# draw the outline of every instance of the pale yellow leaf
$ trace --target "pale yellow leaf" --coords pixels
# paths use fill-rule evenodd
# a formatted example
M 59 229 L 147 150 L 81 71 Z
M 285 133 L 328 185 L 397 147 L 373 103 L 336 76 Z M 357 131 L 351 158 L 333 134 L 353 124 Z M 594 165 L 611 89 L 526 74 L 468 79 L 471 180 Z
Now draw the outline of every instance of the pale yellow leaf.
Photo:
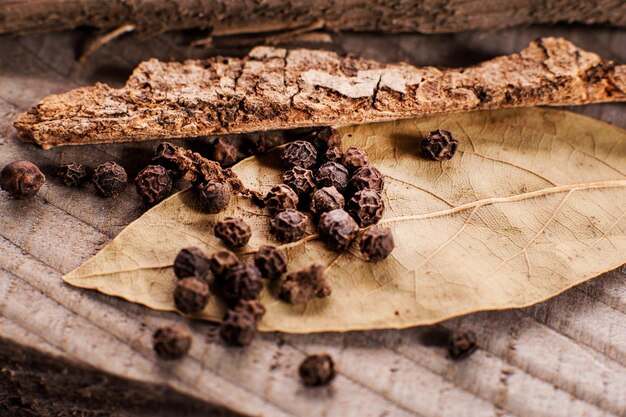
M 436 322 L 454 316 L 486 309 L 501 309 L 532 305 L 626 262 L 626 132 L 604 123 L 563 111 L 536 109 L 523 109 L 446 115 L 387 123 L 342 127 L 343 147 L 358 146 L 367 148 L 371 162 L 386 175 L 387 185 L 384 194 L 387 209 L 381 223 L 392 228 L 397 247 L 389 258 L 379 263 L 363 262 L 355 244 L 344 255 L 331 252 L 317 239 L 312 225 L 309 238 L 285 246 L 292 270 L 316 261 L 326 262 L 333 295 L 296 307 L 277 301 L 267 287 L 261 296 L 268 310 L 260 328 L 299 333 L 323 331 L 405 327 Z M 152 209 L 129 226 L 102 251 L 63 279 L 72 285 L 95 289 L 161 310 L 173 310 L 172 291 L 176 280 L 170 265 L 181 247 L 196 245 L 210 253 L 222 247 L 212 233 L 213 222 L 225 216 L 241 216 L 253 227 L 253 239 L 243 252 L 249 253 L 268 241 L 276 243 L 268 234 L 269 217 L 244 197 L 233 200 L 227 212 L 216 216 L 202 214 L 193 209 L 192 193 L 181 192 Z M 233 168 L 247 186 L 264 192 L 279 181 L 281 169 L 274 154 L 261 158 L 249 158 Z M 422 159 L 418 153 L 420 138 L 436 127 L 452 131 L 461 142 L 460 151 L 453 160 L 441 163 Z M 199 318 L 219 320 L 223 307 L 214 299 Z

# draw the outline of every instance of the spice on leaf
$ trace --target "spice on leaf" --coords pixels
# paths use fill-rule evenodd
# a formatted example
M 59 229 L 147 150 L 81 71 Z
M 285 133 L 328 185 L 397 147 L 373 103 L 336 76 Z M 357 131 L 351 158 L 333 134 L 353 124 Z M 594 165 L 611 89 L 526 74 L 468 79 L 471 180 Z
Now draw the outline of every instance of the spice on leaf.
M 348 186 L 349 193 L 352 194 L 364 189 L 372 189 L 382 194 L 385 183 L 383 174 L 376 168 L 372 166 L 366 166 L 357 170 L 350 179 Z
M 328 212 L 321 215 L 318 225 L 318 229 L 323 240 L 332 250 L 341 251 L 345 250 L 356 237 L 358 232 L 359 228 L 356 222 L 347 212 L 342 209 L 337 209 Z
M 378 226 L 374 226 L 369 228 L 362 234 L 359 247 L 362 254 L 366 260 L 376 262 L 385 259 L 393 250 L 395 245 L 391 229 Z
M 343 160 L 343 164 L 351 173 L 362 167 L 368 165 L 369 161 L 368 155 L 364 149 L 353 147 L 351 147 L 345 152 Z
M 347 205 L 347 211 L 356 221 L 360 227 L 366 227 L 376 223 L 382 218 L 385 209 L 383 199 L 377 191 L 370 189 L 363 189 L 363 190 L 356 192 Z
M 289 273 L 280 284 L 279 293 L 279 298 L 291 304 L 300 304 L 305 303 L 313 298 L 323 298 L 331 295 L 331 289 L 326 279 L 324 265 L 317 263 L 312 263 L 309 267 Z
M 276 214 L 270 221 L 270 231 L 279 241 L 284 243 L 293 242 L 301 239 L 306 235 L 307 218 L 304 214 L 297 210 L 289 209 Z
M 230 188 L 227 184 L 217 181 L 211 181 L 207 183 L 200 184 L 195 187 L 197 197 L 200 203 L 201 209 L 206 213 L 215 214 L 225 210 L 230 202 L 230 197 L 231 193 Z
M 207 306 L 210 296 L 209 287 L 206 281 L 200 277 L 191 276 L 177 281 L 174 293 L 174 302 L 177 309 L 183 313 L 188 314 L 196 313 L 201 311 Z
M 298 196 L 302 198 L 307 196 L 315 190 L 316 186 L 313 173 L 311 170 L 297 166 L 285 172 L 282 177 L 283 182 L 295 191 Z
M 439 129 L 431 132 L 421 143 L 421 147 L 423 155 L 435 161 L 442 161 L 451 159 L 456 153 L 458 146 L 458 142 L 449 131 Z
M 317 160 L 317 151 L 313 145 L 307 141 L 299 140 L 300 141 L 295 141 L 286 146 L 282 156 L 283 161 L 287 167 L 291 168 L 295 167 L 308 168 L 316 164 Z
M 285 184 L 279 184 L 273 187 L 272 187 L 263 200 L 265 208 L 266 206 L 272 216 L 282 211 L 289 209 L 296 209 L 299 201 L 298 195 L 294 192 L 292 188 Z
M 272 280 L 280 278 L 287 270 L 287 256 L 282 250 L 270 245 L 262 245 L 254 256 L 254 260 L 255 264 L 261 273 L 263 277 Z
M 192 276 L 203 278 L 205 278 L 209 272 L 210 266 L 209 260 L 205 254 L 197 247 L 189 247 L 181 250 L 176 257 L 173 266 L 176 277 L 180 279 Z
M 248 263 L 231 266 L 224 275 L 216 279 L 215 284 L 215 288 L 218 293 L 228 305 L 235 305 L 241 300 L 250 300 L 257 299 L 262 289 L 262 281 L 261 274 L 256 266 Z
M 215 253 L 210 257 L 209 262 L 209 267 L 216 279 L 220 279 L 227 273 L 229 269 L 237 265 L 241 264 L 241 262 L 237 256 L 232 252 L 228 250 L 222 250 Z
M 343 192 L 347 186 L 349 178 L 348 170 L 342 165 L 335 162 L 327 162 L 322 164 L 315 175 L 315 179 L 318 187 L 327 187 L 334 186 L 339 192 Z
M 232 247 L 237 248 L 245 246 L 251 238 L 251 228 L 240 218 L 228 217 L 216 223 L 214 229 L 214 234 L 225 244 Z
M 325 187 L 316 191 L 311 198 L 310 210 L 313 215 L 317 217 L 321 216 L 323 213 L 337 209 L 340 209 L 344 207 L 345 201 L 344 196 L 334 187 Z
M 231 346 L 242 347 L 250 345 L 256 335 L 257 331 L 256 327 L 257 321 L 255 318 L 254 313 L 251 313 L 247 308 L 235 308 L 233 309 L 228 309 L 223 317 L 220 327 L 220 335 L 224 342 Z

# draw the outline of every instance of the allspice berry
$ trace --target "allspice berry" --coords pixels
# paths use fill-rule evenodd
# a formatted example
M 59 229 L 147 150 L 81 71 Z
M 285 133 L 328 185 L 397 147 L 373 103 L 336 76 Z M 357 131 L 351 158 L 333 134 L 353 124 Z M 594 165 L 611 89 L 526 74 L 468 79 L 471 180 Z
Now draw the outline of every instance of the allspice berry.
M 395 245 L 391 229 L 378 226 L 373 226 L 368 229 L 362 234 L 360 242 L 360 250 L 365 259 L 369 261 L 376 262 L 387 258 L 393 250 Z
M 228 184 L 216 181 L 209 181 L 209 182 L 197 185 L 195 188 L 197 198 L 200 203 L 201 208 L 204 213 L 215 214 L 224 211 L 227 207 L 230 201 L 231 192 Z
M 287 256 L 282 250 L 270 245 L 262 245 L 255 254 L 254 259 L 255 264 L 260 271 L 263 277 L 272 280 L 278 279 L 283 274 L 287 271 Z
M 366 227 L 376 223 L 382 218 L 385 209 L 383 200 L 381 196 L 377 191 L 370 189 L 363 189 L 363 190 L 356 192 L 352 198 L 348 201 L 346 208 L 347 212 L 354 218 L 360 227 Z
M 45 177 L 36 165 L 28 161 L 23 160 L 10 163 L 4 167 L 0 173 L 0 187 L 12 197 L 16 199 L 25 199 L 34 197 L 45 182 Z
M 325 266 L 319 263 L 312 263 L 309 267 L 289 273 L 280 284 L 278 296 L 283 300 L 291 304 L 300 304 L 305 303 L 315 297 L 322 298 L 329 296 L 331 293 L 331 289 L 325 277 Z
M 210 262 L 206 255 L 197 247 L 189 247 L 181 250 L 175 259 L 173 267 L 176 277 L 180 279 L 192 276 L 195 276 L 200 278 L 204 278 L 208 275 L 210 268 Z
M 251 228 L 240 218 L 228 217 L 216 223 L 214 227 L 214 235 L 223 241 L 222 242 L 226 245 L 237 248 L 245 246 L 251 238 Z
M 215 253 L 210 257 L 209 262 L 209 266 L 211 271 L 216 279 L 220 279 L 227 273 L 229 269 L 237 265 L 241 264 L 240 259 L 232 252 L 228 250 L 222 250 Z
M 115 198 L 122 192 L 123 192 L 127 185 L 128 179 L 126 172 L 123 167 L 114 162 L 105 162 L 97 167 L 94 171 L 92 178 L 94 184 L 102 196 Z
M 347 249 L 351 242 L 356 238 L 359 228 L 356 222 L 347 212 L 342 209 L 337 209 L 325 213 L 321 215 L 318 225 L 318 229 L 321 236 L 324 241 L 332 250 L 339 251 Z
M 201 311 L 207 306 L 210 296 L 209 287 L 206 281 L 198 277 L 192 276 L 177 281 L 174 293 L 174 302 L 177 309 L 183 313 L 188 314 L 196 313 Z
M 355 171 L 360 168 L 364 166 L 368 165 L 369 161 L 366 151 L 364 149 L 353 147 L 351 147 L 345 152 L 343 160 L 343 165 L 351 172 Z
M 352 194 L 364 189 L 372 189 L 382 194 L 385 183 L 383 174 L 376 168 L 372 166 L 366 166 L 355 171 L 349 181 L 348 188 L 349 193 Z
M 291 143 L 286 147 L 281 158 L 288 168 L 297 167 L 308 168 L 316 164 L 317 160 L 317 152 L 314 146 L 307 141 L 299 140 Z
M 87 168 L 83 164 L 75 162 L 71 162 L 66 164 L 62 164 L 57 171 L 57 176 L 65 186 L 70 187 L 77 187 L 83 183 L 87 179 L 88 175 Z
M 175 360 L 180 359 L 186 355 L 189 351 L 192 343 L 192 335 L 189 329 L 182 325 L 176 324 L 172 324 L 158 328 L 153 335 L 153 347 L 155 352 L 161 359 L 168 360 Z
M 330 148 L 337 147 L 341 146 L 341 138 L 338 132 L 334 129 L 330 127 L 325 127 L 313 133 L 306 138 L 312 143 L 319 153 L 323 153 Z
M 348 170 L 341 164 L 334 162 L 327 162 L 322 164 L 315 175 L 315 179 L 318 187 L 329 187 L 334 186 L 339 192 L 343 192 L 347 186 L 349 178 Z
M 224 166 L 228 166 L 232 165 L 238 161 L 239 157 L 239 153 L 236 146 L 227 138 L 219 137 L 214 141 L 213 146 L 213 159 L 217 162 Z
M 297 195 L 301 198 L 307 196 L 315 190 L 316 186 L 313 173 L 311 170 L 297 166 L 285 172 L 282 177 L 283 182 L 296 192 Z
M 270 232 L 282 243 L 293 242 L 302 239 L 306 233 L 307 217 L 297 210 L 289 209 L 276 214 L 270 221 Z
M 336 188 L 331 186 L 332 187 L 325 187 L 318 190 L 312 195 L 310 206 L 310 210 L 314 216 L 318 217 L 325 212 L 343 208 L 345 203 L 344 197 Z
M 342 163 L 343 161 L 344 155 L 342 151 L 337 147 L 332 147 L 327 150 L 324 155 L 323 159 L 327 162 L 331 162 Z
M 299 374 L 304 385 L 311 387 L 327 385 L 336 375 L 334 363 L 330 355 L 326 354 L 315 354 L 307 357 L 301 364 L 299 368 Z
M 458 142 L 449 131 L 439 129 L 430 132 L 428 136 L 422 141 L 421 146 L 422 154 L 428 158 L 437 161 L 442 161 L 451 159 L 456 153 L 458 146 Z
M 241 300 L 248 300 L 257 299 L 262 289 L 262 282 L 261 273 L 255 265 L 244 263 L 230 267 L 222 277 L 216 278 L 215 285 L 215 290 L 224 300 L 228 304 L 232 306 Z
M 220 326 L 220 335 L 226 344 L 231 346 L 242 347 L 250 345 L 255 337 L 257 332 L 256 327 L 257 323 L 254 314 L 243 308 L 234 308 L 226 311 Z
M 154 204 L 161 201 L 170 195 L 172 188 L 172 178 L 170 172 L 164 167 L 160 165 L 149 165 L 139 172 L 135 180 L 136 189 L 138 193 L 144 200 L 147 204 Z
M 456 360 L 463 359 L 471 355 L 477 348 L 477 339 L 475 333 L 468 329 L 459 329 L 452 332 L 449 337 L 447 349 L 450 357 L 451 358 Z
M 298 205 L 299 199 L 295 191 L 285 184 L 279 184 L 275 186 L 268 192 L 263 201 L 265 206 L 269 211 L 272 216 L 282 211 L 289 209 L 296 209 Z

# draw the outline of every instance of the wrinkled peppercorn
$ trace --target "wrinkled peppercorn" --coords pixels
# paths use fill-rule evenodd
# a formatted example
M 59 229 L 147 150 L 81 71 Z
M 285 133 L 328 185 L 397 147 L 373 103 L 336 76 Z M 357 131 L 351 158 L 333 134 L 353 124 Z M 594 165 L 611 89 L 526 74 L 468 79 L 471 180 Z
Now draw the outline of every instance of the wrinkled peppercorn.
M 155 152 L 153 157 L 153 161 L 157 164 L 165 167 L 173 173 L 177 177 L 179 177 L 181 173 L 179 167 L 176 155 L 178 147 L 172 144 L 167 142 L 163 142 L 156 147 Z
M 216 279 L 221 279 L 231 267 L 241 264 L 241 262 L 237 256 L 233 252 L 226 250 L 222 250 L 215 253 L 210 257 L 209 262 L 209 266 L 211 271 Z
M 345 203 L 344 196 L 334 187 L 325 187 L 316 191 L 311 199 L 310 210 L 314 216 L 320 217 L 323 213 L 333 210 L 343 208 Z
M 421 143 L 421 147 L 423 155 L 430 159 L 437 161 L 442 161 L 451 159 L 456 153 L 458 146 L 458 142 L 449 131 L 439 129 L 431 132 Z
M 186 355 L 190 349 L 192 341 L 192 336 L 190 330 L 185 326 L 177 324 L 172 324 L 158 328 L 153 335 L 153 346 L 154 350 L 161 359 L 168 360 L 175 360 L 180 359 Z
M 256 322 L 260 321 L 266 313 L 266 309 L 263 305 L 259 300 L 253 299 L 255 300 L 240 300 L 235 307 L 235 309 L 244 310 L 250 313 L 254 318 Z
M 288 168 L 297 167 L 308 168 L 316 164 L 317 160 L 317 152 L 314 146 L 307 141 L 299 140 L 291 143 L 286 147 L 281 158 Z
M 188 314 L 196 313 L 204 309 L 208 303 L 210 295 L 209 287 L 206 281 L 198 277 L 193 276 L 191 277 L 183 278 L 177 282 L 174 293 L 174 302 L 177 309 L 183 313 Z
M 226 138 L 221 137 L 217 138 L 213 144 L 213 159 L 217 162 L 224 166 L 234 165 L 239 159 L 239 153 L 237 149 L 230 140 Z
M 257 267 L 251 264 L 246 263 L 231 266 L 221 278 L 216 278 L 215 285 L 216 290 L 228 305 L 234 305 L 240 300 L 249 300 L 258 298 L 262 288 L 261 274 Z
M 345 152 L 343 160 L 343 164 L 351 173 L 362 167 L 368 165 L 369 162 L 367 154 L 365 150 L 360 148 L 351 147 Z
M 364 189 L 372 189 L 382 194 L 385 182 L 383 174 L 376 168 L 372 166 L 367 166 L 357 170 L 350 179 L 348 186 L 348 192 L 352 194 Z
M 298 211 L 293 209 L 289 209 L 275 215 L 270 222 L 270 231 L 279 241 L 284 243 L 296 241 L 302 239 L 305 235 L 306 231 L 307 219 L 305 215 Z
M 454 331 L 450 334 L 448 342 L 448 353 L 451 358 L 456 360 L 465 358 L 471 355 L 477 348 L 476 344 L 477 340 L 475 333 L 468 329 L 461 329 Z
M 365 231 L 361 236 L 360 245 L 360 250 L 366 260 L 375 262 L 385 259 L 393 250 L 395 245 L 391 229 L 377 226 L 373 226 Z
M 347 212 L 342 209 L 336 209 L 322 214 L 318 225 L 318 229 L 323 240 L 332 249 L 338 251 L 345 250 L 356 237 L 358 232 L 359 228 L 356 222 Z
M 268 209 L 271 215 L 274 215 L 282 211 L 289 209 L 296 209 L 299 201 L 298 195 L 286 184 L 278 184 L 272 188 L 264 198 L 264 204 Z
M 250 345 L 256 334 L 256 321 L 253 314 L 245 309 L 236 308 L 227 310 L 223 318 L 220 328 L 220 336 L 228 345 L 241 347 Z
M 306 302 L 315 297 L 322 298 L 329 296 L 332 290 L 326 280 L 325 273 L 325 269 L 324 265 L 317 263 L 313 263 L 309 267 L 289 273 L 280 283 L 278 297 L 291 304 L 301 304 Z
M 102 196 L 115 198 L 126 188 L 128 179 L 125 169 L 114 162 L 106 162 L 95 168 L 92 178 L 92 181 Z
M 327 150 L 324 155 L 324 160 L 328 162 L 332 162 L 341 163 L 343 162 L 344 155 L 338 147 L 332 147 Z
M 321 154 L 330 148 L 337 147 L 341 146 L 341 138 L 336 130 L 330 127 L 326 127 L 311 134 L 307 138 Z
M 385 209 L 383 199 L 377 191 L 370 189 L 363 189 L 363 190 L 356 192 L 346 205 L 346 210 L 356 221 L 360 227 L 366 227 L 376 223 L 382 218 Z
M 287 259 L 286 255 L 282 250 L 270 245 L 262 245 L 255 254 L 254 259 L 255 264 L 260 271 L 263 277 L 272 280 L 277 279 L 287 271 Z
M 205 213 L 214 214 L 218 213 L 226 209 L 230 201 L 231 192 L 230 191 L 230 187 L 226 184 L 216 181 L 211 181 L 205 184 L 199 184 L 196 188 L 196 195 L 200 203 L 201 208 Z
M 23 160 L 10 163 L 4 167 L 0 173 L 0 187 L 12 197 L 16 199 L 25 199 L 35 196 L 41 187 L 45 182 L 45 177 L 36 165 L 28 161 Z
M 348 170 L 341 164 L 334 162 L 326 162 L 319 168 L 315 176 L 315 179 L 318 187 L 328 187 L 333 186 L 340 192 L 344 191 L 348 183 L 349 177 Z
M 62 181 L 65 186 L 70 187 L 76 187 L 80 185 L 87 179 L 88 175 L 87 168 L 81 163 L 72 162 L 70 163 L 61 165 L 57 172 L 57 177 Z
M 176 277 L 180 279 L 192 276 L 196 276 L 202 278 L 206 277 L 210 269 L 210 261 L 200 249 L 196 247 L 189 247 L 181 250 L 176 257 L 173 266 Z
M 240 218 L 236 218 L 228 217 L 215 224 L 214 231 L 215 236 L 222 240 L 223 243 L 232 247 L 242 247 L 246 245 L 250 239 L 251 235 L 251 228 Z
M 143 198 L 146 203 L 153 204 L 165 199 L 171 193 L 172 185 L 172 178 L 170 172 L 162 166 L 158 165 L 149 165 L 139 172 L 135 180 L 136 188 L 139 195 Z
M 303 382 L 307 386 L 320 386 L 327 385 L 335 376 L 334 362 L 329 354 L 315 354 L 307 357 L 301 364 L 299 368 L 299 374 Z
M 307 196 L 314 191 L 315 187 L 316 187 L 312 170 L 299 167 L 294 167 L 294 168 L 285 172 L 282 177 L 283 182 L 295 191 L 300 198 Z

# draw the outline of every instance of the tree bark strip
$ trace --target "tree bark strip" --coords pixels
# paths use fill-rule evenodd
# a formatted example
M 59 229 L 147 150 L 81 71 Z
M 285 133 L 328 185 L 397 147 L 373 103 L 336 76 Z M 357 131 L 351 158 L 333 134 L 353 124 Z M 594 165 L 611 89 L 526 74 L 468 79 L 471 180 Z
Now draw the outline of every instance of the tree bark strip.
M 123 88 L 115 89 L 101 83 L 46 98 L 28 112 L 21 115 L 14 124 L 21 138 L 48 147 L 72 144 L 101 143 L 187 137 L 357 123 L 406 118 L 429 114 L 499 108 L 545 105 L 573 105 L 597 102 L 622 101 L 626 99 L 626 65 L 616 66 L 593 53 L 583 51 L 563 38 L 544 38 L 532 43 L 520 53 L 495 58 L 473 67 L 458 69 L 417 68 L 407 64 L 386 64 L 348 57 L 343 59 L 333 52 L 257 47 L 245 58 L 216 58 L 167 64 L 154 59 L 139 64 Z
M 481 1 L 471 0 L 423 0 L 419 1 L 399 0 L 390 1 L 350 0 L 341 1 L 327 0 L 312 2 L 308 0 L 289 1 L 285 0 L 258 1 L 252 0 L 120 0 L 98 1 L 62 0 L 6 0 L 0 3 L 0 33 L 15 33 L 19 34 L 77 28 L 84 25 L 108 30 L 127 24 L 134 25 L 141 34 L 150 35 L 170 30 L 198 28 L 213 30 L 214 34 L 252 33 L 282 30 L 303 26 L 322 20 L 327 30 L 445 33 L 479 29 L 490 29 L 532 24 L 564 22 L 626 26 L 626 3 L 622 0 L 512 0 L 508 1 L 492 0 Z

